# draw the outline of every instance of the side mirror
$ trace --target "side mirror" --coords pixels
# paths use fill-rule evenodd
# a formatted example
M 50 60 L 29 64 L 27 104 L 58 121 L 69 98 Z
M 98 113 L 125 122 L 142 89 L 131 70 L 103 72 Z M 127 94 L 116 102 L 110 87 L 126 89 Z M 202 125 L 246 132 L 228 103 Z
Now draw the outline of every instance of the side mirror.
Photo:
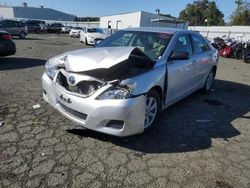
M 171 56 L 169 57 L 169 61 L 178 60 L 188 60 L 189 58 L 189 54 L 187 52 L 183 52 L 179 51 L 180 52 L 172 52 Z

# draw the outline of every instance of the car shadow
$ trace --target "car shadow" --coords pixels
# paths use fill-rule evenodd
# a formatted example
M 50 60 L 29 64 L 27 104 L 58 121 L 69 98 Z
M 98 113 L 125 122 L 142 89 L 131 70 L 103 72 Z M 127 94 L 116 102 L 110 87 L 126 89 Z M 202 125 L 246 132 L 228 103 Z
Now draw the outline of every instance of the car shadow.
M 4 58 L 0 58 L 0 71 L 3 70 L 8 70 L 21 69 L 33 67 L 38 66 L 44 65 L 46 61 L 47 60 L 41 59 L 26 58 L 10 57 L 2 57 Z
M 21 39 L 18 37 L 13 36 L 12 39 L 15 40 L 28 40 L 35 41 L 40 40 L 44 40 L 46 39 L 38 38 L 32 38 L 26 37 L 23 39 Z
M 67 130 L 69 133 L 80 136 L 82 138 L 90 137 L 91 138 L 98 139 L 105 142 L 110 142 L 121 147 L 127 148 L 138 152 L 147 153 L 170 153 L 196 151 L 206 149 L 211 147 L 213 137 L 214 138 L 221 138 L 223 142 L 227 142 L 234 137 L 241 134 L 232 124 L 233 121 L 239 118 L 250 118 L 244 114 L 250 112 L 250 97 L 250 86 L 221 80 L 215 80 L 214 91 L 207 95 L 204 95 L 197 92 L 179 102 L 162 112 L 160 118 L 156 124 L 155 128 L 142 134 L 123 138 L 115 137 L 85 129 L 73 129 Z M 245 101 L 243 106 L 242 102 L 243 97 Z

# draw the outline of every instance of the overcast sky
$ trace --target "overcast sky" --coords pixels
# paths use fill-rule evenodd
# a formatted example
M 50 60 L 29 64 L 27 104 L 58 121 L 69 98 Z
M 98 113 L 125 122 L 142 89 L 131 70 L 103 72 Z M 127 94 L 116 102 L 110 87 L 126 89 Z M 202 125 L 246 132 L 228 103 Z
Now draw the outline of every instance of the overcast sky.
M 21 2 L 27 2 L 29 6 L 38 7 L 42 5 L 45 7 L 50 8 L 56 9 L 64 12 L 80 16 L 101 16 L 127 12 L 138 11 L 142 10 L 148 12 L 155 13 L 155 9 L 159 8 L 163 14 L 170 14 L 174 16 L 178 17 L 180 11 L 184 9 L 188 2 L 192 4 L 193 0 L 0 0 L 0 4 L 5 4 L 18 6 L 21 5 Z M 226 20 L 229 17 L 236 7 L 235 0 L 215 0 L 220 10 L 224 13 Z

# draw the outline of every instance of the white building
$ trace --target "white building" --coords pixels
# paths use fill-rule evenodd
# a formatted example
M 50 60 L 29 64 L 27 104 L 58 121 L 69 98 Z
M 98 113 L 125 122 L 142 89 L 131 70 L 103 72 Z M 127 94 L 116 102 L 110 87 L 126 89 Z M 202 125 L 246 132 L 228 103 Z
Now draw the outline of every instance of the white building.
M 131 27 L 153 27 L 151 26 L 158 27 L 166 27 L 183 29 L 187 29 L 188 25 L 188 23 L 186 22 L 182 22 L 174 18 L 162 16 L 157 14 L 154 14 L 142 11 L 138 11 L 140 12 L 135 12 L 119 14 L 115 15 L 108 16 L 104 16 L 100 18 L 100 27 L 102 28 L 119 29 L 123 29 Z
M 45 8 L 42 6 L 38 8 L 36 7 L 28 7 L 27 4 L 22 5 L 24 6 L 1 6 L 0 4 L 0 18 L 10 19 L 23 20 L 31 19 L 42 20 L 64 21 L 74 21 L 74 16 L 63 12 L 48 8 Z

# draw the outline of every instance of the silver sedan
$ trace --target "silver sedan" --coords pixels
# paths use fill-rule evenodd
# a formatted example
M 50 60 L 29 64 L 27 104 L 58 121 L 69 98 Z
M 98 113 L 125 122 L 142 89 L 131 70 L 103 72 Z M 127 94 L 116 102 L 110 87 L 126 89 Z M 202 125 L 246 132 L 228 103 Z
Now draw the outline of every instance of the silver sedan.
M 62 54 L 48 60 L 45 66 L 46 70 L 42 78 L 44 99 L 61 113 L 61 114 L 85 128 L 117 136 L 127 136 L 141 133 L 154 127 L 159 113 L 163 110 L 197 90 L 208 92 L 211 88 L 216 73 L 218 60 L 218 53 L 210 44 L 206 39 L 199 34 L 191 31 L 162 28 L 130 28 L 116 33 L 110 37 L 104 40 L 94 48 L 82 49 Z

